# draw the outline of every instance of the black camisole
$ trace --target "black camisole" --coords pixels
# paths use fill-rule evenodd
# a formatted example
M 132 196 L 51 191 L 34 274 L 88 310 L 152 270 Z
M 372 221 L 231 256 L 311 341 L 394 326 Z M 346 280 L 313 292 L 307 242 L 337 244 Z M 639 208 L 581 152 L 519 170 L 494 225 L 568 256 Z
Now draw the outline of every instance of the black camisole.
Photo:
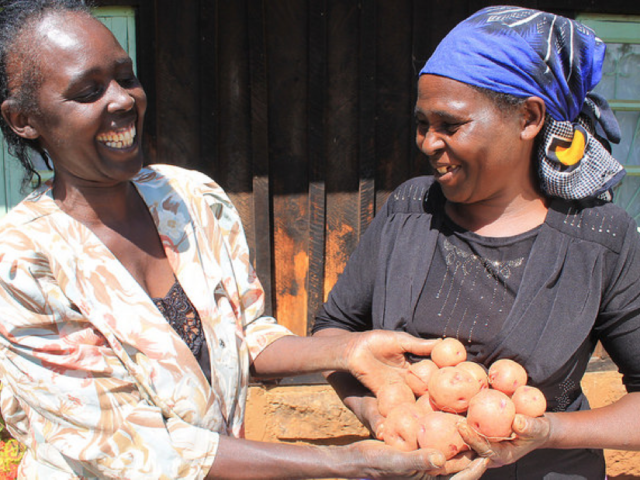
M 177 279 L 164 298 L 151 298 L 157 307 L 168 322 L 180 336 L 190 349 L 198 362 L 209 383 L 211 383 L 211 374 L 210 359 L 208 351 L 207 344 L 199 314 L 187 296 Z

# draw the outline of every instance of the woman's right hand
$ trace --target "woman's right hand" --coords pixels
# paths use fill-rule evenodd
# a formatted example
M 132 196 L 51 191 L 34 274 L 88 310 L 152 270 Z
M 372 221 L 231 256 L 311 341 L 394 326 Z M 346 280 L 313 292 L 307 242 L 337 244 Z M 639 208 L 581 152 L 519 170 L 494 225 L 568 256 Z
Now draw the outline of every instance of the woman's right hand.
M 473 458 L 472 454 L 463 455 L 449 461 L 445 461 L 444 455 L 437 450 L 421 449 L 410 452 L 402 452 L 375 440 L 367 440 L 353 444 L 345 448 L 353 449 L 354 465 L 358 465 L 358 460 L 364 462 L 366 477 L 373 480 L 392 479 L 431 480 L 476 480 L 480 478 L 486 469 L 487 458 Z
M 532 451 L 543 447 L 548 440 L 550 433 L 550 424 L 548 416 L 533 418 L 521 414 L 517 414 L 512 424 L 512 428 L 515 435 L 514 439 L 493 443 L 483 436 L 474 431 L 466 422 L 462 422 L 458 425 L 458 429 L 465 442 L 480 456 L 489 459 L 489 468 L 495 468 L 513 463 Z

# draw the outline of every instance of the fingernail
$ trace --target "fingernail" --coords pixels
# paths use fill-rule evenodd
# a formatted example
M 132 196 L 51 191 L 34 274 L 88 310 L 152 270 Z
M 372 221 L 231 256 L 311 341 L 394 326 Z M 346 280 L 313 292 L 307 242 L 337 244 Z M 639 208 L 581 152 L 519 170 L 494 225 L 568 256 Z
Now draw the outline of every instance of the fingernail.
M 434 452 L 434 453 L 430 455 L 429 460 L 431 464 L 434 468 L 438 468 L 443 467 L 446 461 L 445 455 L 440 452 Z
M 520 431 L 522 431 L 526 426 L 526 422 L 525 418 L 520 415 L 517 415 L 514 420 L 514 429 Z
M 466 422 L 462 421 L 461 421 L 456 424 L 459 433 L 464 434 L 469 434 L 471 430 L 470 431 L 470 427 Z

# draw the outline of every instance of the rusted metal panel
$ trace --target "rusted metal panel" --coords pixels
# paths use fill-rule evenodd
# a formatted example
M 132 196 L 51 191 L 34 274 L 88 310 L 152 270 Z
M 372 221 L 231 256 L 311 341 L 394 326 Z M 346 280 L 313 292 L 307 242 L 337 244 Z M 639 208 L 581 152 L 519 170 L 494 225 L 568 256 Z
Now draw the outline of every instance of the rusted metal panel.
M 250 71 L 250 108 L 251 114 L 250 135 L 252 175 L 252 187 L 254 208 L 253 217 L 255 247 L 255 267 L 265 291 L 265 314 L 273 315 L 274 290 L 272 280 L 272 252 L 271 197 L 269 145 L 269 112 L 268 93 L 269 81 L 267 67 L 267 48 L 264 4 L 263 0 L 248 0 L 248 24 Z
M 156 0 L 156 31 L 164 33 L 156 35 L 156 93 L 155 102 L 157 111 L 156 116 L 157 149 L 156 161 L 173 164 L 198 166 L 200 157 L 200 138 L 198 125 L 200 118 L 200 83 L 198 74 L 199 54 L 199 9 L 198 2 L 176 2 L 172 0 Z
M 308 98 L 307 107 L 309 184 L 308 196 L 309 210 L 307 293 L 306 333 L 310 333 L 310 326 L 312 325 L 315 312 L 319 309 L 323 301 L 323 288 L 325 248 L 326 188 L 325 174 L 326 152 L 324 147 L 325 131 L 325 110 L 327 87 L 327 13 L 326 0 L 308 0 L 309 31 L 308 50 L 309 63 L 308 72 Z
M 309 184 L 310 180 L 308 111 L 309 99 L 312 94 L 309 87 L 309 38 L 310 20 L 308 14 L 308 3 L 297 0 L 287 0 L 275 2 L 265 1 L 266 9 L 269 94 L 269 136 L 270 180 L 273 208 L 273 282 L 275 293 L 275 313 L 278 319 L 297 333 L 303 335 L 307 332 L 307 277 L 309 265 Z
M 377 114 L 376 110 L 377 48 L 376 0 L 364 0 L 361 4 L 359 32 L 360 41 L 358 90 L 359 108 L 357 113 L 359 133 L 358 141 L 359 153 L 358 197 L 359 207 L 357 229 L 357 238 L 360 238 L 372 220 L 376 209 L 375 199 L 376 177 L 376 123 Z
M 328 72 L 325 117 L 326 124 L 324 145 L 326 150 L 326 220 L 324 274 L 321 284 L 321 300 L 323 301 L 344 268 L 349 255 L 357 244 L 357 227 L 359 219 L 359 197 L 358 186 L 360 174 L 360 140 L 359 110 L 361 102 L 359 80 L 363 73 L 360 60 L 365 50 L 372 47 L 361 42 L 360 26 L 363 3 L 344 0 L 328 2 L 327 67 Z M 309 314 L 311 327 L 313 317 L 319 305 Z
M 216 129 L 203 139 L 202 151 L 207 157 L 211 174 L 226 190 L 240 214 L 251 251 L 251 257 L 265 288 L 268 314 L 272 312 L 271 261 L 272 251 L 268 186 L 268 168 L 268 144 L 266 118 L 266 96 L 268 88 L 264 63 L 263 15 L 258 10 L 250 20 L 247 2 L 243 1 L 202 2 L 216 8 L 201 37 L 208 39 L 203 46 L 203 56 L 207 56 L 211 65 L 211 75 L 203 76 L 203 89 L 212 105 L 213 117 L 209 120 L 211 128 Z M 249 20 L 252 26 L 256 25 L 257 31 L 252 33 L 252 48 L 249 49 Z M 256 230 L 269 232 L 268 236 L 256 236 Z M 257 193 L 254 197 L 254 171 L 256 176 Z M 258 88 L 251 88 L 251 82 L 258 82 Z M 264 133 L 253 136 L 252 132 L 257 130 Z

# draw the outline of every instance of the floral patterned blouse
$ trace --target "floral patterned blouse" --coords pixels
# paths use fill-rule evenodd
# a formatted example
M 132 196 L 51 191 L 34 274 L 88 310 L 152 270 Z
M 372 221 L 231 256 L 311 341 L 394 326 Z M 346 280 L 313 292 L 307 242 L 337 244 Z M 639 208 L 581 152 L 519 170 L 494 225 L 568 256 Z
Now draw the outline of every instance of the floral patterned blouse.
M 60 210 L 53 200 L 50 186 L 44 185 L 11 211 L 0 223 L 0 340 L 1 410 L 12 435 L 28 447 L 20 468 L 21 478 L 40 479 L 113 477 L 118 478 L 188 479 L 205 477 L 214 461 L 220 434 L 241 438 L 250 362 L 269 344 L 290 332 L 270 317 L 262 317 L 264 293 L 250 265 L 248 249 L 239 217 L 224 191 L 205 175 L 168 165 L 157 165 L 142 169 L 133 182 L 150 210 L 174 273 L 201 317 L 212 366 L 210 385 L 189 348 L 169 324 L 148 295 L 109 250 L 89 229 Z

